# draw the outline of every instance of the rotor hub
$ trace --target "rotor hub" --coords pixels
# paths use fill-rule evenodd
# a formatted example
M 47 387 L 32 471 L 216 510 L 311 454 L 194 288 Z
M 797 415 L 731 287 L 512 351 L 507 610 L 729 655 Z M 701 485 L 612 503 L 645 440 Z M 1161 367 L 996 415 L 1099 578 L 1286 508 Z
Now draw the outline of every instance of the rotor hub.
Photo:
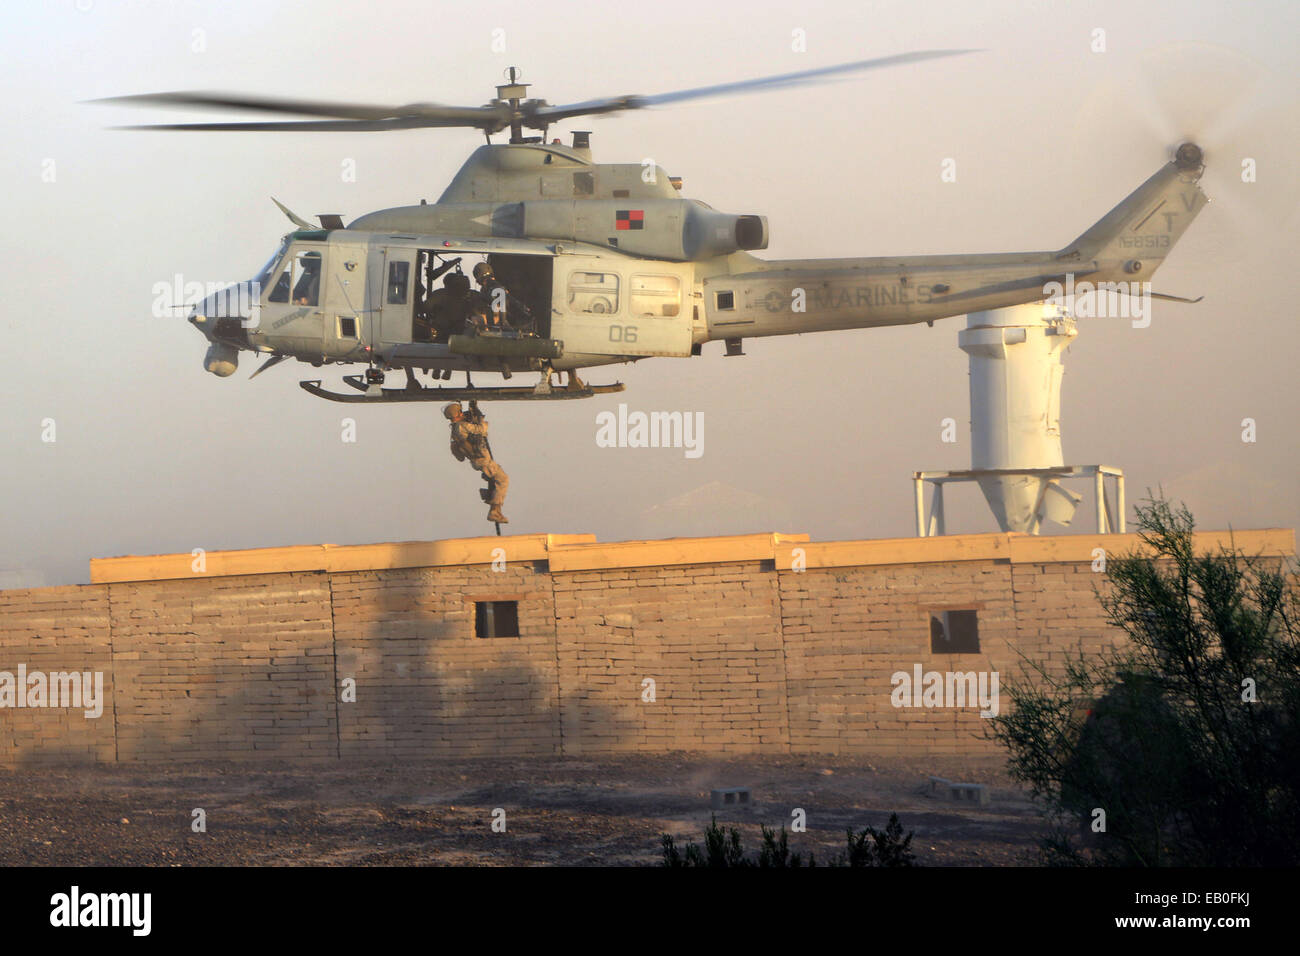
M 1197 145 L 1189 141 L 1180 145 L 1175 152 L 1174 163 L 1179 169 L 1188 170 L 1198 170 L 1204 166 L 1203 150 Z

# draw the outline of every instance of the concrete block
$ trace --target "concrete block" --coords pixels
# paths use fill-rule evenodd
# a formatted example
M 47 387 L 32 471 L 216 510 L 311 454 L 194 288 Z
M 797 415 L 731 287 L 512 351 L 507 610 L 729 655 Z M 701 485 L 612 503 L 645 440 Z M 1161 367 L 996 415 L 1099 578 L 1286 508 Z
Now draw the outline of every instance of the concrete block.
M 732 788 L 711 789 L 710 802 L 711 808 L 715 810 L 724 809 L 734 809 L 749 808 L 752 804 L 752 793 L 750 787 L 736 787 Z
M 990 802 L 990 796 L 985 785 L 970 783 L 954 782 L 941 777 L 929 776 L 932 793 L 943 792 L 954 802 L 972 802 L 982 806 L 988 806 Z

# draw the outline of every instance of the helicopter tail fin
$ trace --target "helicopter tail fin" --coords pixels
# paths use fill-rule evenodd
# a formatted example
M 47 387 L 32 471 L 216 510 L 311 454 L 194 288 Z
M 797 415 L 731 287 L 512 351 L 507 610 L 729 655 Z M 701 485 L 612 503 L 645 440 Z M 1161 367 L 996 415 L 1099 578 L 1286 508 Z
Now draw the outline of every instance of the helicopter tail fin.
M 1174 159 L 1165 165 L 1095 224 L 1059 253 L 1057 257 L 1085 260 L 1126 260 L 1126 272 L 1152 271 L 1167 255 L 1208 200 L 1198 184 L 1203 168 L 1201 150 L 1193 144 L 1186 143 L 1179 147 Z

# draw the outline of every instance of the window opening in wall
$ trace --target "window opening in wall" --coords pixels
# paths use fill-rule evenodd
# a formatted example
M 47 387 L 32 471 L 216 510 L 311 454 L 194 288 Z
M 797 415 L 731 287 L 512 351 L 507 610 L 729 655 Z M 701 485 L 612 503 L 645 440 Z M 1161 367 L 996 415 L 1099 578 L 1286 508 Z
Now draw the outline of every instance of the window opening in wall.
M 475 601 L 476 615 L 475 635 L 480 638 L 511 637 L 518 637 L 519 633 L 517 601 Z
M 979 642 L 977 610 L 971 609 L 932 611 L 930 617 L 931 643 L 931 652 L 936 654 L 945 653 L 979 653 Z

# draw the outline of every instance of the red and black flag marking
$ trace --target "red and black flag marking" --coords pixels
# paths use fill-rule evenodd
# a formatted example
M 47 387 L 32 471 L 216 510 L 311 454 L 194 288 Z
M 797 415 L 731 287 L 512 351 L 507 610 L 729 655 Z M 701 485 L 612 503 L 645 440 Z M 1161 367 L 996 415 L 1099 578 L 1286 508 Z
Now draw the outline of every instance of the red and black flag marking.
M 640 230 L 644 228 L 644 210 L 618 210 L 616 213 L 616 230 Z

